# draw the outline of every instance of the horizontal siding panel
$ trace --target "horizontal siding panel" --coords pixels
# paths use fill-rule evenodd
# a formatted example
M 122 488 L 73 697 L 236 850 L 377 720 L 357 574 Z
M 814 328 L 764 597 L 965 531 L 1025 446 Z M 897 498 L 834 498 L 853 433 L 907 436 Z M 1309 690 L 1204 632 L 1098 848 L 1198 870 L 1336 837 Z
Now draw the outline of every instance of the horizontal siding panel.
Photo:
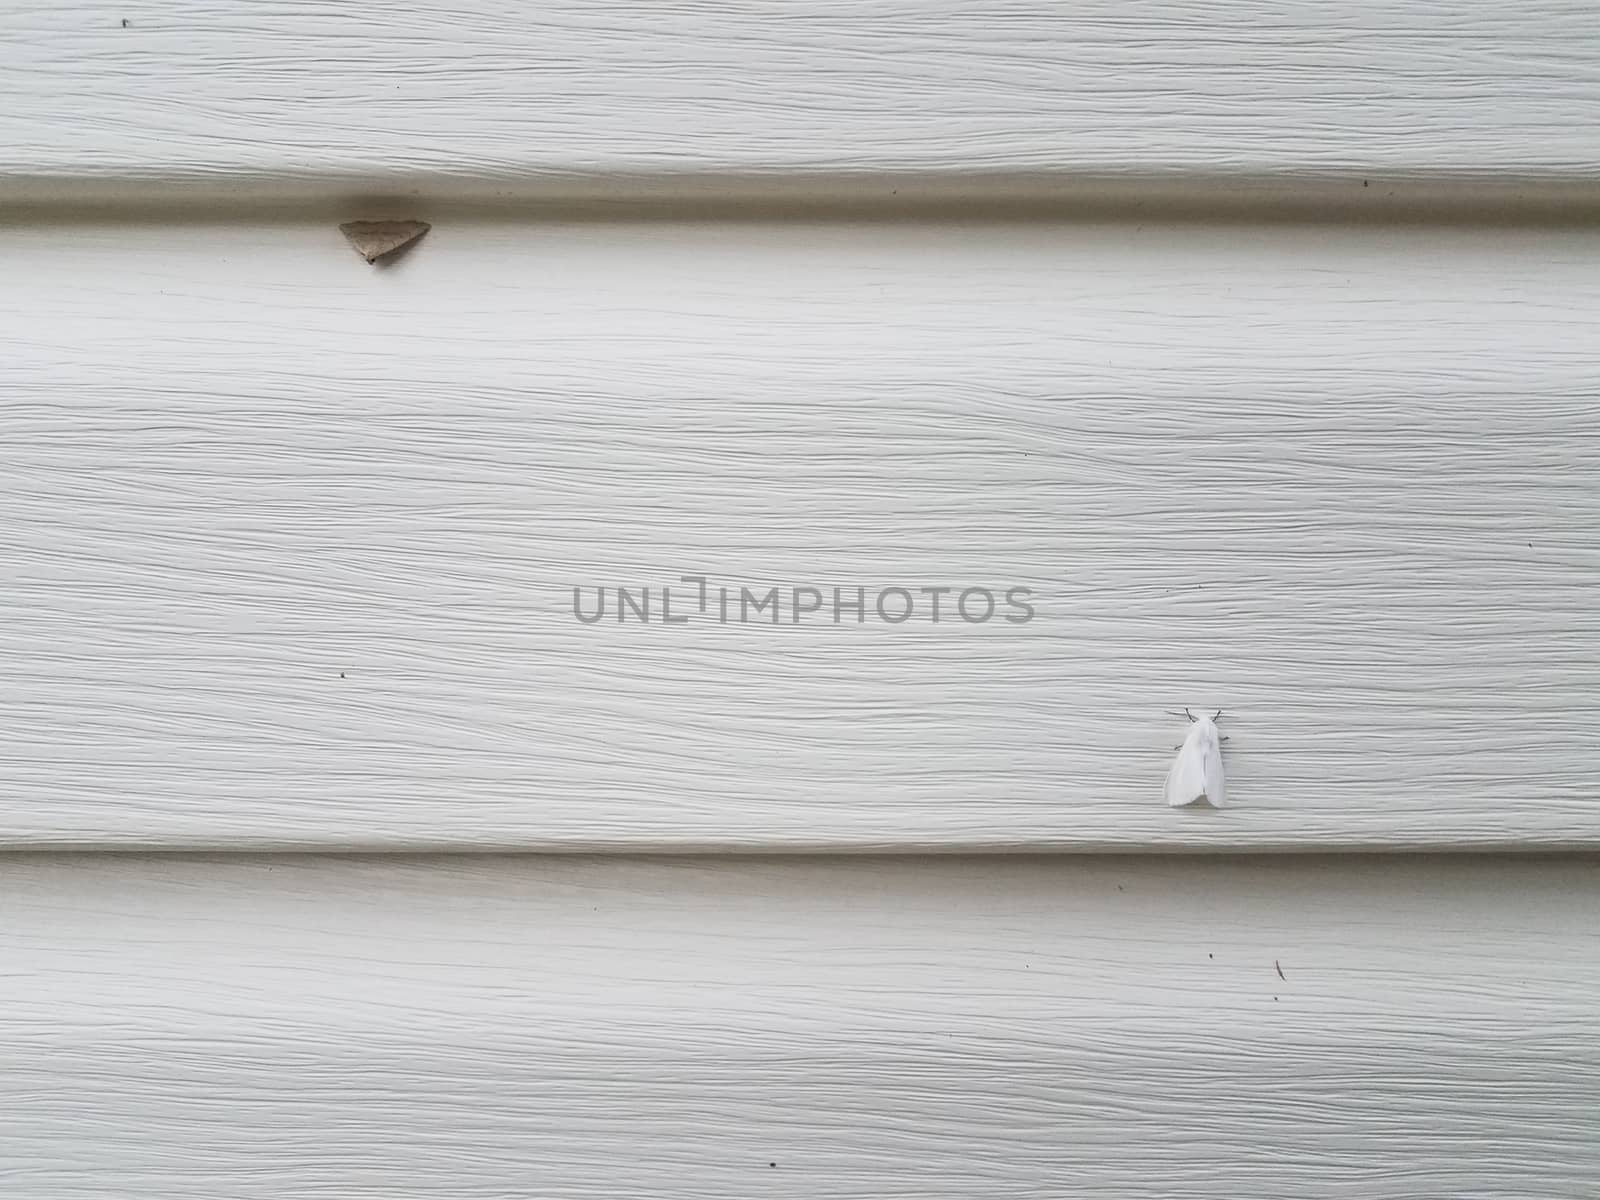
M 0 430 L 0 842 L 23 847 L 746 849 L 1597 847 L 1595 792 L 1599 437 L 1596 234 L 1157 225 L 533 224 L 439 223 L 411 257 L 373 271 L 326 225 L 57 225 L 6 232 L 8 326 Z M 661 624 L 659 589 L 692 574 L 731 587 L 906 588 L 921 607 L 905 624 L 815 618 Z M 1185 707 L 1225 710 L 1230 809 L 1169 810 L 1160 792 Z M 929 619 L 926 587 L 1031 588 L 1033 621 Z M 655 588 L 654 622 L 575 621 L 572 588 Z
M 280 1200 L 284 1197 L 495 1200 L 512 1195 L 638 1197 L 1084 1197 L 1093 1200 L 1343 1198 L 1506 1200 L 1591 1197 L 1599 1169 L 1600 1031 L 1595 1016 L 1597 873 L 1594 862 L 1360 859 L 1232 862 L 1188 859 L 834 861 L 230 858 L 30 855 L 0 865 L 0 998 L 7 1020 L 0 1098 L 8 1114 L 3 1173 L 10 1192 L 38 1200 L 114 1195 L 125 1200 Z
M 1600 68 L 1590 4 L 1567 0 L 1498 7 L 1458 0 L 1368 0 L 1337 6 L 1290 0 L 1204 6 L 1157 0 L 1060 5 L 1039 0 L 963 4 L 950 0 L 644 3 L 575 0 L 532 7 L 509 0 L 384 4 L 381 14 L 327 0 L 153 0 L 127 11 L 27 0 L 12 5 L 0 62 L 0 170 L 14 191 L 26 181 L 299 179 L 338 182 L 469 180 L 613 189 L 630 177 L 865 178 L 890 173 L 970 176 L 1385 175 L 1391 181 L 1434 174 L 1592 180 L 1600 166 Z

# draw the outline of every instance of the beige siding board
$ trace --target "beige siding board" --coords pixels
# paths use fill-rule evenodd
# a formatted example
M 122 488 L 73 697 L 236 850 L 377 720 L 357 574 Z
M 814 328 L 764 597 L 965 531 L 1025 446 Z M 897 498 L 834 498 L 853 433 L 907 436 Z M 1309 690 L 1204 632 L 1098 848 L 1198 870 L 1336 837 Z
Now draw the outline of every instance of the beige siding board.
M 1199 6 L 1166 0 L 844 3 L 749 0 L 622 4 L 590 0 L 528 6 L 511 0 L 384 4 L 380 11 L 323 0 L 154 0 L 123 10 L 30 0 L 10 5 L 0 63 L 0 170 L 12 191 L 33 180 L 249 184 L 243 198 L 271 179 L 351 184 L 471 181 L 603 194 L 636 179 L 871 179 L 886 176 L 1337 176 L 1378 173 L 1386 183 L 1433 176 L 1593 181 L 1600 159 L 1600 54 L 1591 4 L 1568 0 L 1497 6 L 1456 0 L 1365 0 L 1337 6 L 1294 0 Z
M 62 225 L 9 231 L 0 522 L 0 839 L 10 846 L 621 849 L 1592 847 L 1600 843 L 1594 788 L 1600 442 L 1595 234 L 1183 226 L 580 225 L 442 224 L 396 269 L 369 269 L 328 225 Z M 581 626 L 569 614 L 572 585 L 669 583 L 693 570 L 738 584 L 1033 586 L 1040 616 L 1028 625 Z M 1168 811 L 1160 787 L 1187 705 L 1225 708 L 1233 809 Z
M 0 864 L 6 1188 L 31 1200 L 223 1200 L 573 1197 L 1083 1197 L 1089 1200 L 1344 1198 L 1511 1200 L 1589 1197 L 1600 1166 L 1600 1037 L 1594 933 L 1600 902 L 1595 863 L 1488 860 L 1014 860 L 780 861 L 228 859 L 22 856 Z

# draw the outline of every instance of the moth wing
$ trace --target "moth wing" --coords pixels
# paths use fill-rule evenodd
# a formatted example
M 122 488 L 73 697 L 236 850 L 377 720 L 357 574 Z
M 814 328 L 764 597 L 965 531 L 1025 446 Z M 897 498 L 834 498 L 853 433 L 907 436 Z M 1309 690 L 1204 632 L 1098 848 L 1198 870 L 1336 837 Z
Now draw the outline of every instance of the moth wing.
M 1204 793 L 1207 800 L 1212 806 L 1219 809 L 1225 807 L 1225 786 L 1220 744 L 1214 740 L 1207 746 L 1204 761 Z
M 1206 772 L 1203 751 L 1196 738 L 1191 736 L 1178 751 L 1167 777 L 1165 788 L 1166 803 L 1172 807 L 1184 806 L 1199 800 L 1206 792 Z

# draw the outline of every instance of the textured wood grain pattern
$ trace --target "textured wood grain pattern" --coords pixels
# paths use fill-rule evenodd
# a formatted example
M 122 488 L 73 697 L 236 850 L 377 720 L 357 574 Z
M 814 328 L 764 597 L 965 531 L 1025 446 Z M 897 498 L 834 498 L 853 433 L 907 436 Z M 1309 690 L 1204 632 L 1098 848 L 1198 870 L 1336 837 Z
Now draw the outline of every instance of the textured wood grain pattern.
M 394 271 L 369 272 L 331 226 L 63 226 L 10 232 L 0 476 L 1 838 L 17 846 L 676 848 L 1597 846 L 1600 450 L 1597 235 L 1114 226 L 443 226 Z M 1032 623 L 579 624 L 571 587 L 669 585 L 689 571 L 742 585 L 1033 587 Z M 1187 705 L 1225 709 L 1230 811 L 1168 810 L 1160 790 Z
M 1591 4 L 1567 0 L 1496 6 L 1461 0 L 1365 0 L 1338 6 L 1292 0 L 1202 6 L 1169 0 L 1100 0 L 1063 6 L 1046 0 L 872 0 L 753 0 L 623 4 L 602 0 L 527 5 L 511 0 L 384 4 L 381 13 L 328 0 L 151 0 L 127 11 L 24 0 L 9 7 L 0 71 L 0 169 L 8 179 L 251 179 L 560 181 L 638 177 L 878 177 L 886 173 L 1063 175 L 1452 174 L 1592 178 L 1600 163 L 1600 69 Z
M 6 1014 L 0 1098 L 8 1117 L 0 1168 L 8 1193 L 43 1200 L 115 1195 L 122 1200 L 427 1200 L 513 1196 L 1099 1198 L 1486 1200 L 1590 1197 L 1600 1166 L 1600 1020 L 1595 1006 L 1600 877 L 1594 862 L 1198 859 L 797 861 L 202 859 L 96 855 L 74 860 L 37 855 L 0 863 L 0 1003 Z

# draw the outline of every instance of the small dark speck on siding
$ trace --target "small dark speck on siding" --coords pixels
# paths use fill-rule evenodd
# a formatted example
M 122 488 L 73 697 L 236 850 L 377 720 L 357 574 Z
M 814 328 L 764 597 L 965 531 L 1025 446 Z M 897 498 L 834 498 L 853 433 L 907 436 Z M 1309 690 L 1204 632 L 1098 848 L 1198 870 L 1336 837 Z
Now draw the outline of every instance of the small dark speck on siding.
M 122 28 L 129 28 L 130 24 L 129 19 L 123 18 L 120 23 Z

